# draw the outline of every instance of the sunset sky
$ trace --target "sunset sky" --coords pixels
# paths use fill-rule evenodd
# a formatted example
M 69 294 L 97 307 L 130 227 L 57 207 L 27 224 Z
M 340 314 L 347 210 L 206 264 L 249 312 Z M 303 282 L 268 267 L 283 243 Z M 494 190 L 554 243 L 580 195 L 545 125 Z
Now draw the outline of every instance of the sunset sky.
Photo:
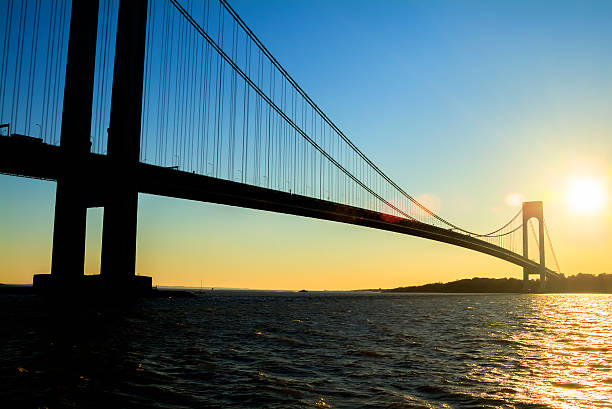
M 612 273 L 612 17 L 611 1 L 322 1 L 314 0 L 272 1 L 234 1 L 230 3 L 283 66 L 322 109 L 365 154 L 405 190 L 451 222 L 474 231 L 491 231 L 514 216 L 521 200 L 543 200 L 545 215 L 563 273 Z M 521 268 L 476 252 L 418 238 L 338 223 L 140 194 L 138 228 L 137 274 L 153 276 L 154 284 L 273 289 L 328 289 L 385 288 L 473 277 L 523 277 Z M 50 272 L 55 183 L 0 175 L 0 283 L 30 283 L 32 274 Z M 99 273 L 102 209 L 89 209 L 86 274 Z

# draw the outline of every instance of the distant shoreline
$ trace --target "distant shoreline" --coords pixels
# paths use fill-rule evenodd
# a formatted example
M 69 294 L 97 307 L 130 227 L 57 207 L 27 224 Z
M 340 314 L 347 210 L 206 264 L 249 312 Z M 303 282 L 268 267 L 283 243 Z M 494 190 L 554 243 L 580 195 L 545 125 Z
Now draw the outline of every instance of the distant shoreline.
M 366 291 L 388 293 L 589 293 L 608 294 L 612 293 L 612 274 L 598 274 L 600 275 L 584 274 L 577 274 L 565 278 L 548 280 L 545 291 L 540 290 L 539 280 L 530 280 L 527 290 L 523 288 L 523 280 L 512 278 L 502 278 L 498 279 L 482 278 L 462 279 L 444 283 L 433 283 L 416 286 L 399 287 L 388 289 L 363 289 L 354 291 Z
M 603 273 L 597 275 L 581 273 L 559 279 L 551 279 L 546 283 L 547 287 L 544 291 L 540 290 L 539 280 L 530 280 L 528 288 L 524 289 L 522 280 L 514 278 L 480 278 L 462 279 L 444 283 L 440 282 L 414 286 L 408 286 L 392 288 L 378 288 L 347 290 L 339 292 L 416 293 L 526 293 L 567 293 L 582 294 L 586 293 L 599 294 L 612 294 L 612 274 Z M 166 295 L 166 294 L 210 292 L 210 287 L 155 286 L 154 293 Z M 0 283 L 0 294 L 35 294 L 31 284 L 10 284 Z M 223 288 L 219 287 L 214 290 L 237 291 L 262 291 L 299 292 L 295 290 L 271 290 L 236 288 Z

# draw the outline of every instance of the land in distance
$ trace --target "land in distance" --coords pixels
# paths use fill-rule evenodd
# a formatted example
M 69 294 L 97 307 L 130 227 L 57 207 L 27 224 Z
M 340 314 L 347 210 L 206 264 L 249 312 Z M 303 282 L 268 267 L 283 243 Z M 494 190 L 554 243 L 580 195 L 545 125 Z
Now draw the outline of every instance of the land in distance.
M 445 283 L 439 282 L 416 286 L 399 287 L 390 289 L 376 289 L 358 290 L 356 291 L 398 292 L 441 293 L 507 293 L 540 292 L 539 280 L 530 280 L 527 290 L 523 289 L 523 280 L 512 278 L 503 278 L 497 279 L 476 277 L 471 279 L 463 279 Z M 612 274 L 601 274 L 597 275 L 580 273 L 578 274 L 558 279 L 551 279 L 547 281 L 545 292 L 550 293 L 612 293 Z

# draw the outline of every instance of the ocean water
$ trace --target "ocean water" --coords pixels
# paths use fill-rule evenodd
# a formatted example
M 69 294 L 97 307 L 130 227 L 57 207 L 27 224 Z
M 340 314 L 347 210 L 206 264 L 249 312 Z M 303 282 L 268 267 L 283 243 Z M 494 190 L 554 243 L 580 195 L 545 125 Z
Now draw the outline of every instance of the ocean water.
M 0 407 L 96 408 L 101 407 L 210 408 L 612 408 L 612 295 L 388 294 L 365 293 L 216 291 L 199 293 L 195 298 L 144 299 L 129 307 L 110 309 L 78 309 L 72 313 L 53 310 L 36 297 L 0 295 Z

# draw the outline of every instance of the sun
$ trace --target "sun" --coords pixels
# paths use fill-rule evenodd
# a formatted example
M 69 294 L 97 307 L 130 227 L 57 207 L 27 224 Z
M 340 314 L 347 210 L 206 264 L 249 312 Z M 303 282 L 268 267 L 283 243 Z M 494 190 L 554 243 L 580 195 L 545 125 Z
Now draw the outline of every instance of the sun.
M 607 196 L 606 187 L 603 181 L 587 177 L 577 178 L 570 181 L 566 192 L 566 201 L 570 209 L 576 213 L 587 214 L 592 214 L 600 211 L 606 206 Z

